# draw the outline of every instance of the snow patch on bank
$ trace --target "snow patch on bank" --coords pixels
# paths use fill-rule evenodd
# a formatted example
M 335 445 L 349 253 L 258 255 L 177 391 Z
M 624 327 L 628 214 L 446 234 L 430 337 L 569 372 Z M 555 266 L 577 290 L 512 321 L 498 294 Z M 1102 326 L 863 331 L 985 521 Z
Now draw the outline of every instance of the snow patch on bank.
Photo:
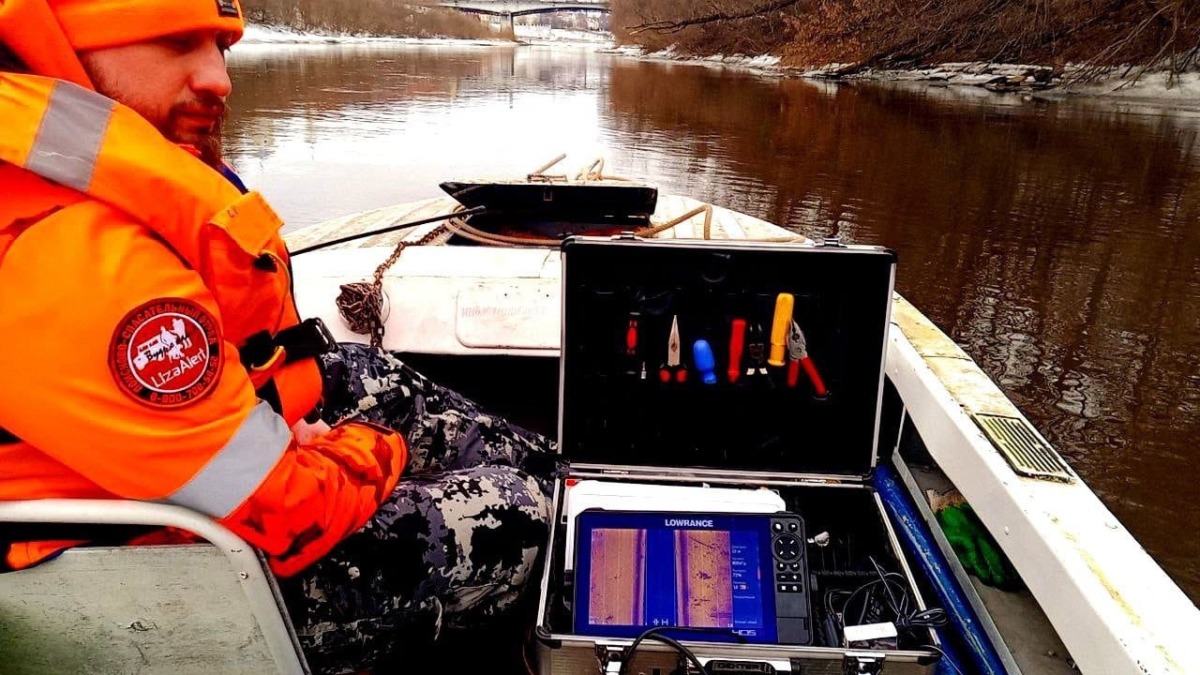
M 851 80 L 855 79 L 926 82 L 981 87 L 992 91 L 1037 93 L 1049 96 L 1098 96 L 1110 98 L 1200 103 L 1200 72 L 1172 74 L 1164 69 L 1148 70 L 1139 75 L 1140 67 L 1114 67 L 1097 72 L 1082 65 L 1070 64 L 1058 71 L 1046 66 L 972 62 L 942 64 L 933 68 L 902 70 L 868 70 L 843 76 L 837 75 L 838 67 L 804 73 L 809 76 Z
M 677 52 L 676 47 L 672 45 L 662 50 L 646 53 L 642 47 L 631 45 L 620 45 L 605 51 L 609 53 L 653 61 L 667 61 L 688 64 L 706 65 L 752 71 L 761 74 L 782 74 L 786 72 L 780 65 L 780 58 L 772 55 L 749 56 L 741 54 L 728 55 L 692 56 Z
M 1200 103 L 1200 72 L 1189 72 L 1173 75 L 1167 72 L 1147 72 L 1136 78 L 1137 68 L 1130 71 L 1126 68 L 1112 70 L 1108 75 L 1094 83 L 1069 84 L 1063 87 L 1064 92 L 1132 99 L 1177 100 Z
M 257 24 L 247 24 L 243 37 L 235 49 L 242 46 L 261 47 L 285 46 L 308 47 L 326 45 L 427 45 L 452 44 L 458 46 L 511 46 L 518 44 L 580 45 L 603 49 L 612 47 L 612 34 L 585 31 L 558 29 L 540 26 L 518 25 L 514 27 L 514 33 L 519 42 L 506 39 L 455 38 L 449 37 L 405 37 L 307 30 L 303 31 L 287 27 Z
M 514 28 L 514 36 L 523 42 L 534 44 L 588 45 L 610 49 L 613 44 L 613 37 L 610 33 L 552 28 L 547 26 L 516 24 Z
M 379 36 L 364 34 L 338 33 L 323 31 L 301 31 L 287 27 L 256 24 L 247 24 L 242 38 L 234 48 L 235 50 L 244 45 L 315 45 L 338 44 L 380 44 L 385 45 L 408 44 L 437 44 L 449 42 L 470 45 L 512 45 L 512 41 L 506 40 L 469 39 L 444 37 L 413 37 Z

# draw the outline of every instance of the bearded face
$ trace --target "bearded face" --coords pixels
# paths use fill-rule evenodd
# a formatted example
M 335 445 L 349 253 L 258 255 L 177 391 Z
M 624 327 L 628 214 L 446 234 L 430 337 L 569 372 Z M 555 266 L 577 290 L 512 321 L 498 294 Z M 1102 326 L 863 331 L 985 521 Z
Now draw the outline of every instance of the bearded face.
M 136 111 L 173 142 L 194 147 L 205 162 L 215 167 L 222 162 L 221 131 L 226 109 L 225 101 L 232 88 L 225 66 L 224 55 L 228 42 L 221 33 L 200 31 L 139 43 L 81 53 L 80 58 L 97 91 Z

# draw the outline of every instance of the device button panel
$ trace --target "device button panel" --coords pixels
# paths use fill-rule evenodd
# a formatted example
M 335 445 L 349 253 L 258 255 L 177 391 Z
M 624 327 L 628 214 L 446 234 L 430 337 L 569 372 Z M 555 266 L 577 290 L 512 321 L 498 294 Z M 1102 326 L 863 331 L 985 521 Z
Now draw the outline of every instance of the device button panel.
M 809 618 L 811 613 L 805 557 L 805 533 L 802 518 L 791 514 L 773 516 L 769 526 L 774 573 L 775 606 L 778 634 L 777 639 L 780 644 L 811 644 L 811 633 Z
M 794 561 L 800 558 L 803 552 L 803 544 L 799 538 L 795 534 L 787 533 L 775 536 L 772 543 L 772 551 L 776 560 L 786 562 Z

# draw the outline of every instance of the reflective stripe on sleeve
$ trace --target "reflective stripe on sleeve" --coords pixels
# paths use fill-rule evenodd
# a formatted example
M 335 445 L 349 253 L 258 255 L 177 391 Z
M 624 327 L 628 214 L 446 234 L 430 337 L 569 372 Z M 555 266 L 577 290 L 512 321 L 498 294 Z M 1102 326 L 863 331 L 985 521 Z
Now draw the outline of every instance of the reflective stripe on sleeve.
M 291 442 L 292 435 L 284 419 L 273 411 L 266 402 L 260 402 L 225 446 L 179 490 L 166 498 L 167 502 L 187 507 L 219 519 L 226 517 L 253 493 L 268 475 Z
M 25 164 L 25 168 L 43 177 L 80 191 L 86 191 L 90 185 L 99 152 L 115 103 L 112 99 L 67 82 L 58 82 L 54 88 L 33 145 Z

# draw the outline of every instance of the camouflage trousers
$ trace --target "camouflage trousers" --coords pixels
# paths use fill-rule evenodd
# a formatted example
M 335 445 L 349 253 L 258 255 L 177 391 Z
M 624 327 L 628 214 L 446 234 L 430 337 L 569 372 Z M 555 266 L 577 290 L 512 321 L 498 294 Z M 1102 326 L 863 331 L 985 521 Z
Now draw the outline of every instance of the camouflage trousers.
M 352 418 L 365 419 L 398 430 L 406 437 L 410 454 L 404 474 L 393 493 L 362 529 L 341 542 L 330 554 L 294 578 L 282 580 L 284 598 L 307 658 L 315 673 L 359 672 L 380 665 L 408 645 L 435 636 L 444 627 L 469 628 L 499 619 L 530 585 L 548 535 L 550 476 L 530 469 L 554 450 L 552 441 L 491 415 L 457 393 L 433 383 L 391 355 L 361 345 L 345 344 L 325 359 L 326 422 Z

